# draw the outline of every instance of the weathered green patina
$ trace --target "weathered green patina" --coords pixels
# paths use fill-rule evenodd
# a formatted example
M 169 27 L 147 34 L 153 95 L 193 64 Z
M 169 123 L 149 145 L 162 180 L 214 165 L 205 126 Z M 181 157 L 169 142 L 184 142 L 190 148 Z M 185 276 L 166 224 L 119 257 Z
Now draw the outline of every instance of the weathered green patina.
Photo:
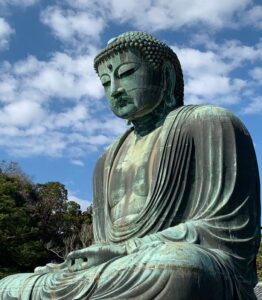
M 95 67 L 104 87 L 109 106 L 116 115 L 129 121 L 134 126 L 113 143 L 98 160 L 94 174 L 94 215 L 93 219 L 95 244 L 87 248 L 70 253 L 64 264 L 58 265 L 50 264 L 37 270 L 32 274 L 20 274 L 7 277 L 0 282 L 0 299 L 146 299 L 243 300 L 256 299 L 253 290 L 256 280 L 255 257 L 260 241 L 260 225 L 259 176 L 252 141 L 245 127 L 233 114 L 222 108 L 210 106 L 183 106 L 183 77 L 178 59 L 170 48 L 146 33 L 130 32 L 110 40 L 108 46 L 95 58 Z

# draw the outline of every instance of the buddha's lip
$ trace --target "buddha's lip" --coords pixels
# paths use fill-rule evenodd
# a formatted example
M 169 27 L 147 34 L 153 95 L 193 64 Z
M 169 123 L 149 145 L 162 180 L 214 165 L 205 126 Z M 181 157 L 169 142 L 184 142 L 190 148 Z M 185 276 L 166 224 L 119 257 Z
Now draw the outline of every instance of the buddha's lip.
M 121 96 L 115 99 L 116 103 L 119 107 L 123 107 L 127 105 L 128 104 L 132 103 L 132 98 L 124 96 Z

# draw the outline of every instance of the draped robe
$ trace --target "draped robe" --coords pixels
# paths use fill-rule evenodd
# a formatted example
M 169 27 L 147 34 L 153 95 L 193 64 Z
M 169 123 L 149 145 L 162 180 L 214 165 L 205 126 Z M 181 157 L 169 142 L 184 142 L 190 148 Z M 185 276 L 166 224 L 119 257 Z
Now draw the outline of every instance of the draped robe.
M 255 153 L 249 133 L 239 119 L 225 109 L 209 106 L 183 106 L 174 110 L 167 116 L 155 145 L 157 150 L 151 163 L 152 177 L 146 202 L 143 208 L 132 223 L 115 224 L 111 219 L 108 197 L 108 186 L 114 161 L 119 150 L 124 144 L 127 137 L 133 129 L 129 130 L 109 147 L 98 161 L 94 174 L 94 213 L 93 220 L 95 243 L 125 243 L 129 251 L 127 255 L 112 259 L 98 266 L 82 271 L 70 272 L 66 269 L 55 272 L 40 274 L 28 274 L 12 275 L 0 281 L 0 299 L 143 299 L 196 299 L 243 300 L 256 299 L 253 290 L 257 280 L 256 276 L 255 257 L 260 241 L 260 223 L 259 177 Z

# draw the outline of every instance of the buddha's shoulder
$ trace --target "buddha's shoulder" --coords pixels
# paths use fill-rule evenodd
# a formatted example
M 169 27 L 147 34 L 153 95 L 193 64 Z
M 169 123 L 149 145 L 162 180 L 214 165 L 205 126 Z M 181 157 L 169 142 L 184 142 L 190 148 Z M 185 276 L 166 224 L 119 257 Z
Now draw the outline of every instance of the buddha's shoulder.
M 230 122 L 228 121 L 234 122 L 241 123 L 237 117 L 231 112 L 228 110 L 222 107 L 209 105 L 187 105 L 180 107 L 171 112 L 168 116 L 169 120 L 179 119 L 188 124 L 189 123 L 199 122 L 202 123 L 207 123 L 215 121 L 226 122 Z

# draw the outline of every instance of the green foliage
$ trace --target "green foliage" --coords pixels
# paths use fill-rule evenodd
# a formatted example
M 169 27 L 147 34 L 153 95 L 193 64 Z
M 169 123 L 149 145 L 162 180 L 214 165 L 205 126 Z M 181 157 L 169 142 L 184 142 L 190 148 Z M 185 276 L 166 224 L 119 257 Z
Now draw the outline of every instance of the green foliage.
M 38 235 L 38 229 L 30 214 L 29 203 L 33 203 L 36 199 L 32 183 L 20 172 L 16 174 L 13 166 L 12 169 L 8 169 L 7 173 L 3 173 L 3 168 L 0 174 L 0 254 L 0 267 L 16 269 L 18 271 L 32 269 L 35 264 L 43 262 L 47 257 L 47 253 L 40 241 Z
M 44 247 L 42 242 L 38 240 L 34 241 L 30 240 L 28 242 L 22 243 L 15 248 L 12 248 L 12 255 L 13 255 L 18 266 L 23 266 L 30 270 L 32 266 L 33 268 L 38 265 L 41 261 L 46 261 L 48 258 L 48 254 Z
M 37 184 L 36 188 L 38 196 L 38 201 L 34 208 L 34 217 L 38 222 L 38 226 L 40 230 L 40 235 L 47 249 L 55 255 L 54 259 L 59 260 L 64 259 L 70 251 L 80 248 L 82 245 L 79 235 L 83 224 L 86 223 L 88 213 L 82 214 L 80 209 L 80 205 L 73 201 L 68 201 L 67 192 L 64 185 L 58 182 L 49 182 L 45 184 Z M 88 221 L 89 223 L 91 218 L 90 216 Z
M 92 208 L 82 213 L 79 204 L 73 201 L 68 201 L 68 194 L 64 185 L 59 182 L 50 182 L 43 184 L 34 184 L 15 162 L 7 163 L 0 160 L 0 278 L 13 273 L 28 271 L 32 271 L 37 266 L 44 265 L 51 261 L 60 261 L 67 256 L 68 252 L 85 246 L 91 244 L 93 236 L 91 226 L 92 220 L 91 216 L 92 212 Z
M 11 275 L 17 273 L 18 270 L 15 268 L 7 267 L 9 268 L 0 267 L 0 279 L 1 279 L 9 275 Z
M 262 244 L 261 242 L 260 246 L 257 256 L 256 262 L 257 264 L 257 269 L 258 281 L 262 281 Z
M 37 184 L 36 189 L 38 197 L 38 200 L 36 204 L 33 208 L 34 217 L 37 221 L 41 236 L 45 244 L 51 240 L 55 242 L 59 242 L 63 233 L 63 221 L 64 207 L 67 200 L 67 192 L 63 184 L 56 182 L 49 182 L 45 184 Z

